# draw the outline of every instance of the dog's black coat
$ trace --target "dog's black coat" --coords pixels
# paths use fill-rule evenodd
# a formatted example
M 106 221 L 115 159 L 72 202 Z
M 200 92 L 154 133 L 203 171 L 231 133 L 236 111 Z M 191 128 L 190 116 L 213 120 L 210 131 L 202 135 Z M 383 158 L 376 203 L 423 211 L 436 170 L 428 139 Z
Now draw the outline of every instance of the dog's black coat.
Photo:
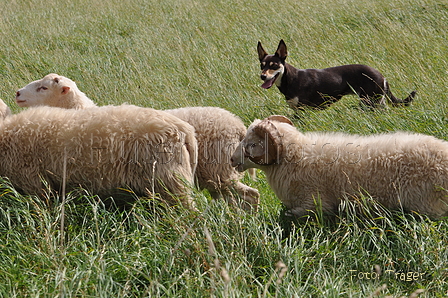
M 369 106 L 385 105 L 384 96 L 387 96 L 394 105 L 404 104 L 408 105 L 414 98 L 416 91 L 414 91 L 405 99 L 399 99 L 392 95 L 388 83 L 382 74 L 377 70 L 369 66 L 357 64 L 339 66 L 322 69 L 298 69 L 286 63 L 287 51 L 285 43 L 281 40 L 275 55 L 268 55 L 259 42 L 257 48 L 262 71 L 261 78 L 265 83 L 261 86 L 268 89 L 275 83 L 280 91 L 284 94 L 289 104 L 294 108 L 305 106 L 324 108 L 337 101 L 347 94 L 357 94 L 363 103 Z

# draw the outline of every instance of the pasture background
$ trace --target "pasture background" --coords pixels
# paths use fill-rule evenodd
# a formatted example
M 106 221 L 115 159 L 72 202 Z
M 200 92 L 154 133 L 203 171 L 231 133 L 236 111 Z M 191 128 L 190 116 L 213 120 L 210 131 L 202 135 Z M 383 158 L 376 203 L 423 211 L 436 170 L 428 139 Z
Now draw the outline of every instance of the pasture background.
M 353 63 L 367 64 L 380 70 L 387 78 L 395 95 L 402 98 L 415 88 L 419 95 L 410 107 L 368 112 L 361 110 L 355 97 L 346 97 L 325 111 L 306 110 L 295 123 L 300 130 L 342 131 L 363 134 L 400 130 L 420 132 L 446 139 L 448 68 L 447 58 L 448 4 L 444 1 L 327 0 L 323 1 L 284 0 L 280 2 L 244 0 L 215 1 L 211 0 L 116 0 L 102 1 L 10 0 L 0 4 L 0 96 L 16 113 L 20 110 L 14 103 L 15 90 L 51 72 L 73 78 L 81 90 L 100 105 L 126 103 L 162 109 L 189 106 L 219 106 L 239 115 L 249 125 L 253 119 L 276 114 L 294 116 L 277 88 L 261 89 L 256 44 L 259 39 L 267 51 L 273 54 L 280 39 L 284 38 L 289 50 L 288 63 L 301 68 L 320 68 Z M 426 289 L 419 297 L 445 297 L 448 293 L 448 226 L 446 220 L 439 221 L 382 210 L 375 212 L 366 207 L 364 218 L 357 218 L 350 210 L 354 207 L 350 204 L 341 209 L 341 219 L 335 223 L 317 214 L 314 222 L 287 225 L 282 218 L 282 207 L 263 178 L 263 173 L 258 173 L 258 181 L 244 180 L 261 191 L 260 213 L 252 214 L 229 208 L 223 201 L 212 202 L 207 193 L 195 192 L 201 214 L 170 208 L 143 199 L 127 210 L 105 208 L 95 197 L 73 193 L 67 205 L 65 242 L 61 244 L 59 231 L 60 207 L 57 202 L 49 206 L 35 198 L 20 195 L 3 183 L 0 204 L 0 297 L 204 297 L 368 297 L 377 291 L 380 297 L 409 295 L 418 289 Z M 398 272 L 423 272 L 423 280 L 403 281 L 385 273 L 389 269 Z M 353 271 L 374 273 L 376 264 L 383 274 L 375 280 L 352 278 Z M 291 231 L 288 239 L 282 239 L 285 229 Z M 287 267 L 284 273 L 278 260 Z

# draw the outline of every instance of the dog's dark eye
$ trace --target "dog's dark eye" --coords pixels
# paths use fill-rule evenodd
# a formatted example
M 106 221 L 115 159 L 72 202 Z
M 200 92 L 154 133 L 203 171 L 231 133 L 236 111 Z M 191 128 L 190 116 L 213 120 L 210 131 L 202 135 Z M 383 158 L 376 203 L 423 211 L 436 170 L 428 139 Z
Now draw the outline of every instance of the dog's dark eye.
M 260 68 L 263 69 L 265 67 L 266 63 L 267 62 L 263 62 L 260 64 Z
M 275 63 L 273 63 L 270 65 L 270 69 L 276 70 L 280 68 L 280 65 Z

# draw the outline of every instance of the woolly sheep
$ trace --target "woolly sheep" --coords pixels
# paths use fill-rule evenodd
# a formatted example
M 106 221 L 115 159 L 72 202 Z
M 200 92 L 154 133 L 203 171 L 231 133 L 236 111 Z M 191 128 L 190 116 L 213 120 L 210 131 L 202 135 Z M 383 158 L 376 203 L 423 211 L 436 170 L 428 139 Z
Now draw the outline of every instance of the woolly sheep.
M 93 101 L 88 98 L 84 93 L 79 90 L 75 82 L 67 78 L 56 74 L 52 73 L 47 75 L 43 78 L 30 83 L 16 92 L 16 103 L 21 107 L 27 107 L 44 105 L 69 109 L 82 109 L 96 106 Z
M 291 215 L 302 216 L 315 209 L 315 200 L 320 199 L 323 211 L 328 212 L 336 211 L 342 197 L 355 197 L 361 193 L 368 193 L 378 202 L 387 208 L 421 212 L 435 218 L 448 215 L 448 143 L 431 136 L 401 132 L 364 136 L 335 133 L 301 133 L 294 128 L 290 120 L 282 116 L 272 116 L 263 120 L 256 120 L 250 126 L 245 137 L 232 156 L 232 164 L 240 171 L 253 167 L 261 169 L 266 173 L 267 180 L 277 196 L 290 211 Z
M 159 193 L 164 200 L 173 205 L 177 197 L 185 207 L 195 208 L 189 196 L 189 183 L 193 182 L 193 173 L 197 158 L 197 145 L 192 126 L 172 115 L 161 111 L 129 105 L 99 107 L 82 110 L 72 110 L 50 107 L 36 107 L 8 117 L 0 123 L 0 176 L 7 176 L 14 186 L 25 193 L 42 195 L 42 179 L 48 182 L 51 187 L 57 190 L 61 187 L 64 161 L 66 159 L 66 168 L 67 186 L 71 189 L 79 185 L 95 194 L 106 195 L 124 187 L 129 188 L 139 195 L 146 195 L 150 193 Z
M 199 148 L 197 169 L 195 177 L 199 188 L 208 190 L 214 199 L 222 197 L 231 204 L 236 205 L 237 203 L 232 193 L 233 188 L 243 200 L 242 207 L 246 209 L 257 209 L 259 201 L 259 194 L 257 190 L 240 182 L 242 175 L 235 170 L 230 164 L 230 156 L 245 135 L 246 128 L 243 122 L 235 115 L 223 109 L 215 107 L 189 107 L 165 111 L 191 124 L 195 129 Z M 20 106 L 48 105 L 69 108 L 75 107 L 80 108 L 96 105 L 74 86 L 70 84 L 74 96 L 59 100 L 59 92 L 45 92 L 38 89 L 45 82 L 49 82 L 44 86 L 55 86 L 60 89 L 64 82 L 73 82 L 69 79 L 55 74 L 50 74 L 42 79 L 31 83 L 17 92 L 17 103 L 22 99 L 26 102 L 20 102 Z M 22 90 L 28 90 L 25 97 Z M 51 81 L 58 81 L 52 84 Z

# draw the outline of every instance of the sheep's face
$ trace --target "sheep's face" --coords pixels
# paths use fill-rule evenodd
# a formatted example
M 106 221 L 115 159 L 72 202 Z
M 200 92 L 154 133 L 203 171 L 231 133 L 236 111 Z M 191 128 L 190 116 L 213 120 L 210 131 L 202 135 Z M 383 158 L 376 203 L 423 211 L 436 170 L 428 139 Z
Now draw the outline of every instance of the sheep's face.
M 267 145 L 268 139 L 266 139 L 256 133 L 249 133 L 249 130 L 248 133 L 244 139 L 239 144 L 231 158 L 232 166 L 235 167 L 239 171 L 243 171 L 249 168 L 258 168 L 262 165 L 268 164 L 268 160 L 265 160 L 264 157 L 268 156 L 268 152 L 269 150 L 266 145 Z
M 58 102 L 62 100 L 64 96 L 70 93 L 71 87 L 76 86 L 74 82 L 67 78 L 60 76 L 56 74 L 50 74 L 39 80 L 30 83 L 24 87 L 18 90 L 16 94 L 16 103 L 21 107 L 28 107 L 44 105 L 51 106 L 59 106 Z
M 284 116 L 279 116 L 275 115 L 262 120 L 264 121 L 257 120 L 250 126 L 245 137 L 236 150 L 231 159 L 232 166 L 236 167 L 239 172 L 249 168 L 258 168 L 271 165 L 279 162 L 282 148 L 282 143 L 281 136 L 274 122 L 282 122 L 292 125 L 292 122 Z

